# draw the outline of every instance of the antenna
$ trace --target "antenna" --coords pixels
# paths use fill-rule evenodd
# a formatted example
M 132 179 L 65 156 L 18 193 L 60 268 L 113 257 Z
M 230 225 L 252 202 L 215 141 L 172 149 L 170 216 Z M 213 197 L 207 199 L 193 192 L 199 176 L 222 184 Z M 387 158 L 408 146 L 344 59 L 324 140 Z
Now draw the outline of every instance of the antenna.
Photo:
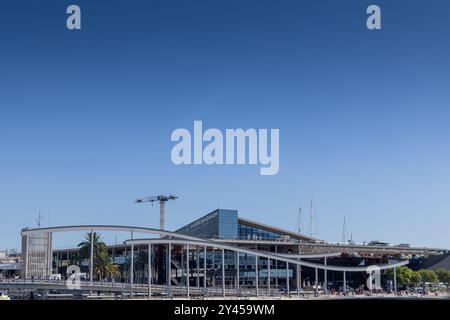
M 302 208 L 303 207 L 299 206 L 298 215 L 298 219 L 299 223 L 298 228 L 298 233 L 300 233 L 301 234 L 303 230 L 302 217 L 301 211 L 302 213 Z
M 346 242 L 346 219 L 345 216 L 343 222 L 342 237 L 341 242 L 344 243 Z
M 312 237 L 314 233 L 314 210 L 313 197 L 311 197 L 310 208 L 310 236 Z
M 38 214 L 38 218 L 36 219 L 36 223 L 38 228 L 41 228 L 41 222 L 43 218 L 41 214 L 41 210 L 39 210 Z

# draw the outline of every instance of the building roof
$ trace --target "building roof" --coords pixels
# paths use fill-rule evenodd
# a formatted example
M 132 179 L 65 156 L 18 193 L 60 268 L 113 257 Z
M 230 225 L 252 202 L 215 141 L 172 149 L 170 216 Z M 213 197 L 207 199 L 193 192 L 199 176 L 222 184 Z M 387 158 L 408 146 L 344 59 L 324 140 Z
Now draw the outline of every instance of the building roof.
M 277 233 L 288 236 L 291 238 L 298 240 L 317 243 L 325 243 L 325 241 L 320 239 L 309 236 L 295 232 L 276 227 L 267 225 L 262 223 L 247 219 L 239 217 L 238 218 L 238 223 L 265 230 L 272 232 Z
M 450 270 L 450 254 L 446 254 L 446 256 L 438 262 L 433 264 L 426 269 L 429 269 L 434 270 L 441 269 Z

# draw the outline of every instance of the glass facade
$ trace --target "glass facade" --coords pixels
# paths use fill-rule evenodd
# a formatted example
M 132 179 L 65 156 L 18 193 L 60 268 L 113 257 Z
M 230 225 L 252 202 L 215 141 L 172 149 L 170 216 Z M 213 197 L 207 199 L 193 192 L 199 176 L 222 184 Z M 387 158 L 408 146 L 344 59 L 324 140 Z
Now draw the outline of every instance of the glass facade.
M 219 213 L 218 218 L 219 227 L 218 228 L 218 239 L 238 239 L 238 214 L 236 210 L 227 210 L 219 209 L 218 212 Z
M 238 214 L 236 210 L 217 209 L 209 214 L 177 230 L 176 232 L 187 235 L 190 235 L 203 238 L 214 239 L 238 239 Z
M 238 227 L 238 235 L 240 240 L 268 240 L 273 241 L 278 240 L 283 237 L 282 236 L 281 234 L 275 233 L 265 230 L 250 226 L 243 224 L 239 224 Z
M 273 241 L 280 240 L 283 236 L 282 234 L 273 232 L 238 222 L 238 212 L 235 210 L 218 209 L 203 217 L 175 231 L 187 235 L 210 239 L 229 239 L 252 240 L 264 240 Z

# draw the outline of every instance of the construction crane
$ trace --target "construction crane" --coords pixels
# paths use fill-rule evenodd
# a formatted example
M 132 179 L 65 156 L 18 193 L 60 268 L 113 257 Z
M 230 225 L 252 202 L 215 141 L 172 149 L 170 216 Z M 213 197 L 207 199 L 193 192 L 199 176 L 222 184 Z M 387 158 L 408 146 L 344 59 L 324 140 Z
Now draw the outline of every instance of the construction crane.
M 167 196 L 163 195 L 159 195 L 157 196 L 151 196 L 143 198 L 138 199 L 134 202 L 137 203 L 151 202 L 153 206 L 154 201 L 155 202 L 159 202 L 160 206 L 160 228 L 161 230 L 165 230 L 165 202 L 169 201 L 170 200 L 176 200 L 178 197 L 174 195 L 169 195 Z

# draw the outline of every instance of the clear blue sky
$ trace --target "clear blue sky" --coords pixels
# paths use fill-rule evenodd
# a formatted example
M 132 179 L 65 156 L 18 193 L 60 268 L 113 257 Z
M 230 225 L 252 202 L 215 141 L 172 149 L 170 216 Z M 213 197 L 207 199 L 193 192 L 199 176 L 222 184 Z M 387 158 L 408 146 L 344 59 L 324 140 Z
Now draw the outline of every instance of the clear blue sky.
M 449 2 L 444 0 L 424 1 L 249 0 L 51 1 L 16 1 L 0 2 L 0 248 L 20 247 L 20 228 L 34 225 L 39 208 L 45 216 L 50 211 L 50 225 L 99 223 L 158 226 L 158 207 L 132 203 L 136 197 L 164 193 L 175 193 L 181 197 L 167 206 L 167 228 L 175 229 L 213 210 L 218 206 L 238 210 L 241 216 L 292 230 L 296 228 L 298 205 L 306 207 L 311 196 L 315 198 L 318 232 L 316 236 L 332 242 L 340 241 L 343 216 L 347 218 L 348 231 L 358 241 L 382 239 L 392 243 L 406 242 L 416 245 L 450 247 L 450 80 Z M 170 157 L 170 133 L 177 128 L 192 128 L 193 120 L 202 120 L 205 127 L 226 128 L 280 128 L 280 170 L 277 176 L 261 176 L 255 166 L 173 166 Z M 82 31 L 70 32 L 65 28 L 66 7 L 74 3 L 80 5 L 82 12 Z M 365 28 L 366 9 L 369 4 L 378 4 L 382 10 L 382 31 L 370 31 Z

